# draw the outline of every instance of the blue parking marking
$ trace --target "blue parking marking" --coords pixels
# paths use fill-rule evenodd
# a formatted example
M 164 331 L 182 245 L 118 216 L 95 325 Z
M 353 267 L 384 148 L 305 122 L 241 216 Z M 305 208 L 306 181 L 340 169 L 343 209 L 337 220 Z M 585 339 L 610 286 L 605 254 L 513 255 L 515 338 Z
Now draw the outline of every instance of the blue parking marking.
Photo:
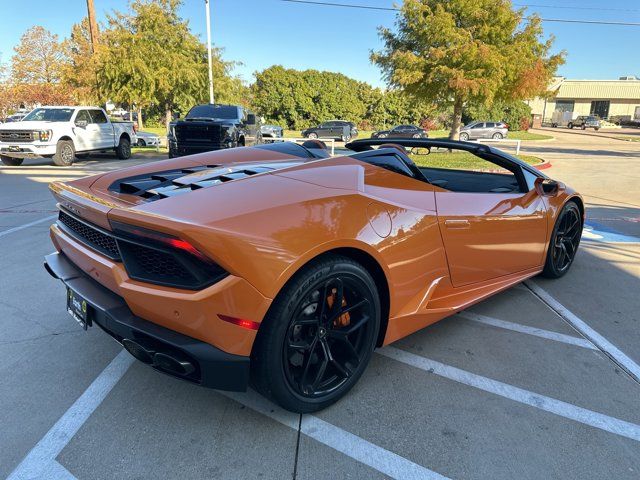
M 591 220 L 587 220 L 584 226 L 582 237 L 583 240 L 587 240 L 608 243 L 640 243 L 640 238 L 638 237 L 627 235 L 619 232 L 612 228 Z

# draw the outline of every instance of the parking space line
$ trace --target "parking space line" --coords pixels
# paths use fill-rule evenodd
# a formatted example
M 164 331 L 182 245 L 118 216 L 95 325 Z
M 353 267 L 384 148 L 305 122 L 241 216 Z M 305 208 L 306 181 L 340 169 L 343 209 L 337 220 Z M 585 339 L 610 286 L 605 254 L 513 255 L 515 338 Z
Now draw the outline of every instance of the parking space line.
M 58 478 L 48 476 L 46 472 L 50 472 L 52 468 L 58 472 L 62 471 L 54 465 L 55 459 L 123 376 L 134 362 L 134 358 L 123 349 L 109 364 L 27 455 L 9 476 L 6 480 L 19 480 L 49 478 Z
M 337 451 L 394 479 L 401 479 L 446 480 L 446 477 L 413 462 L 405 458 L 344 430 L 313 415 L 303 415 L 301 425 L 301 432 L 307 436 Z M 252 390 L 245 393 L 219 392 L 224 395 L 284 425 L 297 430 L 299 416 L 276 406 Z
M 638 425 L 552 398 L 454 367 L 393 347 L 386 347 L 376 351 L 380 354 L 400 362 L 457 382 L 527 405 L 537 408 L 562 417 L 640 442 L 640 425 Z
M 0 233 L 0 237 L 19 231 L 30 227 L 44 222 L 51 221 L 57 218 L 57 215 L 53 215 L 29 223 L 6 230 Z
M 529 287 L 532 293 L 548 306 L 580 333 L 588 339 L 610 358 L 636 381 L 640 383 L 640 365 L 639 365 L 605 338 L 588 325 L 541 287 L 531 280 L 526 280 L 525 285 Z
M 466 311 L 464 311 L 457 314 L 462 318 L 476 322 L 521 333 L 576 346 L 593 350 L 599 349 L 589 341 L 585 339 L 538 328 L 527 326 L 512 322 L 502 320 Z

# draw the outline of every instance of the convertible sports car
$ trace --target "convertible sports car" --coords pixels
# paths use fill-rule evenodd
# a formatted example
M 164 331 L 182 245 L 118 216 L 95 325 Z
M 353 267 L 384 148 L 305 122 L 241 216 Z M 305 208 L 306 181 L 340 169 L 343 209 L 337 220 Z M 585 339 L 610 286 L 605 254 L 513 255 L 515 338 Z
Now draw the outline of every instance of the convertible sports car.
M 345 395 L 361 376 L 375 348 L 399 339 L 532 276 L 561 277 L 570 268 L 578 247 L 584 218 L 583 201 L 577 193 L 517 159 L 486 145 L 444 140 L 399 139 L 390 144 L 379 138 L 348 143 L 349 154 L 331 158 L 317 139 L 302 144 L 280 143 L 204 153 L 110 172 L 50 186 L 59 204 L 59 218 L 50 231 L 57 252 L 45 257 L 45 269 L 67 286 L 67 309 L 82 327 L 98 326 L 122 344 L 136 358 L 162 372 L 209 388 L 243 391 L 249 384 L 287 409 L 301 413 L 322 409 Z M 411 158 L 436 159 L 454 152 L 488 164 L 492 169 L 469 168 L 418 167 Z

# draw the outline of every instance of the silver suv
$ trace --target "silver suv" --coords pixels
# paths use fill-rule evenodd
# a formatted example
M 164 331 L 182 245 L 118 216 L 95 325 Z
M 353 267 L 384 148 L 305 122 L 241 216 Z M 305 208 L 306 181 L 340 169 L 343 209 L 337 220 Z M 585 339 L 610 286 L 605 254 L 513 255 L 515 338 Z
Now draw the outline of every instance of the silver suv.
M 476 121 L 462 127 L 458 138 L 462 141 L 467 141 L 471 139 L 486 139 L 484 138 L 501 139 L 506 138 L 508 134 L 508 125 L 503 122 L 488 122 Z

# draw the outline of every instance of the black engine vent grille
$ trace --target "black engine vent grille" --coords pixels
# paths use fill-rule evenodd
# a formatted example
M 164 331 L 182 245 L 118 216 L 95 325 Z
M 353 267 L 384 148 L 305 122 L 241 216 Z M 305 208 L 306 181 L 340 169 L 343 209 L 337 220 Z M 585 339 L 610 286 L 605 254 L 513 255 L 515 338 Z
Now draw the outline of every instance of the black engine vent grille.
M 190 191 L 212 186 L 230 181 L 248 177 L 256 174 L 274 170 L 272 167 L 260 166 L 233 166 L 229 167 L 217 165 L 209 165 L 183 169 L 160 172 L 126 178 L 116 181 L 108 189 L 118 193 L 139 196 L 149 201 L 153 201 L 186 193 Z
M 72 216 L 61 210 L 58 217 L 59 224 L 63 226 L 64 230 L 68 232 L 73 236 L 93 249 L 103 254 L 109 258 L 115 260 L 120 260 L 120 255 L 116 240 L 112 235 L 90 224 L 80 220 Z

